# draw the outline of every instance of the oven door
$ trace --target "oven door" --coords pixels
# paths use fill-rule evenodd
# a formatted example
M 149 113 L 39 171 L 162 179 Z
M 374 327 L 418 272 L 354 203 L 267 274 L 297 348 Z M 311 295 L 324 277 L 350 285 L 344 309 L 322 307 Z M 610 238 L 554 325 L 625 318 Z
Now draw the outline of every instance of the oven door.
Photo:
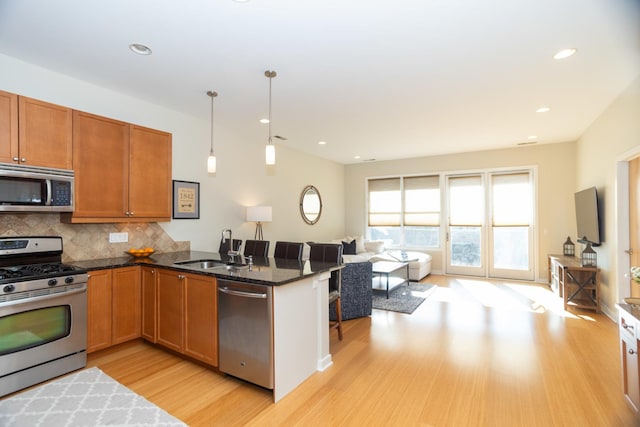
M 86 284 L 43 290 L 56 293 L 0 303 L 0 377 L 41 364 L 62 358 L 78 352 L 86 351 L 86 338 L 87 304 Z

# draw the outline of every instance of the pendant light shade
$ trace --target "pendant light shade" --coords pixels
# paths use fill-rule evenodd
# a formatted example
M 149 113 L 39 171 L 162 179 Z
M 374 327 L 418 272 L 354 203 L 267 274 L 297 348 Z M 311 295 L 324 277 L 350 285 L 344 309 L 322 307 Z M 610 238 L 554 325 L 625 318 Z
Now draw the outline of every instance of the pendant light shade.
M 213 150 L 214 128 L 214 99 L 218 94 L 214 91 L 208 91 L 207 94 L 211 99 L 211 138 L 210 153 L 207 162 L 207 169 L 208 173 L 215 174 L 217 166 L 217 160 Z
M 269 143 L 265 148 L 265 155 L 266 165 L 275 165 L 275 146 L 271 143 Z
M 272 106 L 271 85 L 272 79 L 277 75 L 276 71 L 269 70 L 265 71 L 265 75 L 269 80 L 269 132 L 268 143 L 265 150 L 265 157 L 266 165 L 275 165 L 275 146 L 273 145 L 271 128 L 272 118 L 272 111 L 271 104 Z

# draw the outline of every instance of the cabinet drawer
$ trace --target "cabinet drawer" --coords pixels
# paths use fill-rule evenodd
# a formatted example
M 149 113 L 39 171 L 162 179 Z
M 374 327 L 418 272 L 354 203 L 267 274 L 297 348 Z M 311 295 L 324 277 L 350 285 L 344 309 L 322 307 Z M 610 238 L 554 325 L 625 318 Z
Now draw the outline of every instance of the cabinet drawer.
M 621 309 L 619 317 L 619 323 L 620 335 L 626 337 L 636 339 L 637 335 L 636 330 L 637 321 L 631 314 L 624 313 Z

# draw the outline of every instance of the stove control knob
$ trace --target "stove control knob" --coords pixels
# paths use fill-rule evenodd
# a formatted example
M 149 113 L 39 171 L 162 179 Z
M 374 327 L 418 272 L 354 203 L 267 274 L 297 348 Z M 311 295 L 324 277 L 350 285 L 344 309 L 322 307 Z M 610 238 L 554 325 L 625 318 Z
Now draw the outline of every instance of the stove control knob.
M 13 285 L 7 285 L 3 287 L 3 291 L 7 293 L 12 292 L 15 290 L 15 286 Z
M 70 276 L 65 278 L 65 282 L 66 284 L 70 284 L 74 282 L 74 278 Z
M 57 279 L 53 278 L 48 281 L 48 286 L 54 286 L 58 283 Z

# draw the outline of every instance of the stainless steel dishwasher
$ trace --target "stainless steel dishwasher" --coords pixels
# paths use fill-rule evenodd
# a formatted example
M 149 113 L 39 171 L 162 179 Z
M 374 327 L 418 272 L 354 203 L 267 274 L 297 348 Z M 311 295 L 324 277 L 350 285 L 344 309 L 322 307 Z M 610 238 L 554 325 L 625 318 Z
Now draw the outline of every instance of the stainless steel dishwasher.
M 218 317 L 219 339 L 219 369 L 223 372 L 269 389 L 274 389 L 273 344 L 272 287 L 232 281 L 221 279 L 218 283 Z

